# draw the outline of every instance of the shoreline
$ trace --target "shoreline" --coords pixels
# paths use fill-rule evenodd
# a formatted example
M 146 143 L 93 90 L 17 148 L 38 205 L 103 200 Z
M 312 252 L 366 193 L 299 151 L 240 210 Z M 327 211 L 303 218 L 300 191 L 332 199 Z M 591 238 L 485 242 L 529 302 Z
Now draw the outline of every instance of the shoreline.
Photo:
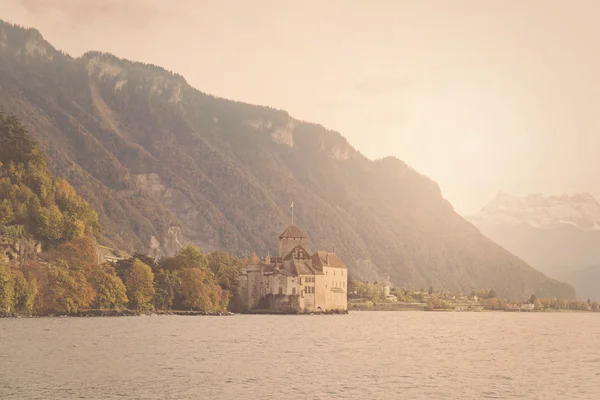
M 224 316 L 247 315 L 347 315 L 349 310 L 320 312 L 292 312 L 264 310 L 258 310 L 254 312 L 235 313 L 227 311 L 192 311 L 180 310 L 158 311 L 128 310 L 86 310 L 73 313 L 49 313 L 29 314 L 7 313 L 0 313 L 0 319 L 5 318 L 82 318 L 105 317 L 129 317 L 152 316 Z
M 0 318 L 62 318 L 66 317 L 79 318 L 104 317 L 128 317 L 151 316 L 170 316 L 174 315 L 179 316 L 232 316 L 237 314 L 226 311 L 190 311 L 180 310 L 158 311 L 126 310 L 87 310 L 74 313 L 41 313 L 29 314 L 7 313 L 0 313 Z

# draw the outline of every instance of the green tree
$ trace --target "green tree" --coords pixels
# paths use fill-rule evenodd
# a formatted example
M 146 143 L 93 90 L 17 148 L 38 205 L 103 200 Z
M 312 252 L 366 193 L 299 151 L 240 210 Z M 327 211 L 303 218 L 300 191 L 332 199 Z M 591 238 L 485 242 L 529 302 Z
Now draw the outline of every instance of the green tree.
M 166 310 L 170 309 L 179 290 L 180 280 L 176 273 L 169 270 L 160 269 L 156 275 L 155 273 L 155 307 L 159 310 Z
M 207 258 L 197 247 L 189 245 L 181 249 L 174 257 L 163 260 L 162 265 L 163 269 L 177 270 L 189 268 L 197 268 L 206 270 L 208 267 L 208 262 Z
M 429 299 L 426 304 L 425 309 L 427 311 L 433 311 L 435 307 L 434 303 L 432 299 Z
M 36 278 L 27 279 L 23 273 L 19 270 L 13 270 L 14 278 L 14 303 L 16 311 L 22 313 L 32 313 L 34 308 L 35 302 L 38 295 L 38 290 Z
M 528 302 L 530 304 L 535 304 L 537 300 L 537 296 L 534 294 L 532 294 L 529 299 Z
M 0 312 L 12 312 L 14 307 L 14 278 L 10 267 L 4 262 L 3 256 L 4 255 L 0 254 Z
M 135 259 L 127 271 L 127 275 L 125 283 L 127 290 L 127 296 L 129 300 L 130 308 L 141 310 L 149 310 L 153 308 L 153 301 L 155 293 L 154 282 L 154 275 L 150 267 L 139 260 Z
M 240 259 L 227 253 L 221 251 L 217 251 L 209 254 L 207 258 L 207 265 L 214 275 L 218 283 L 223 289 L 227 290 L 231 293 L 235 293 L 237 290 L 242 263 Z
M 89 281 L 94 289 L 96 294 L 92 305 L 97 309 L 122 309 L 128 301 L 125 285 L 117 275 L 114 267 L 108 263 L 104 263 L 94 267 L 91 273 Z
M 123 282 L 126 282 L 129 270 L 135 261 L 138 260 L 145 264 L 149 266 L 154 274 L 158 273 L 161 267 L 157 264 L 155 259 L 146 255 L 139 253 L 134 253 L 130 258 L 116 261 L 115 267 L 117 274 Z
M 14 214 L 12 206 L 12 203 L 8 201 L 10 200 L 5 199 L 1 201 L 0 202 L 0 226 L 7 225 L 8 225 L 12 222 L 14 218 Z

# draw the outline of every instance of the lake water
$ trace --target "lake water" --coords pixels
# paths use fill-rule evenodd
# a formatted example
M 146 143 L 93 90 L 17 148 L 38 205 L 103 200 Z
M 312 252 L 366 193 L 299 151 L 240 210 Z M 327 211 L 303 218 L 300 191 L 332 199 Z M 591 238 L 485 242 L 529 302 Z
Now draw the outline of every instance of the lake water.
M 381 312 L 353 312 L 348 315 L 314 316 L 149 317 L 0 319 L 0 399 L 322 399 L 326 398 L 357 399 L 600 399 L 600 315 L 596 314 Z

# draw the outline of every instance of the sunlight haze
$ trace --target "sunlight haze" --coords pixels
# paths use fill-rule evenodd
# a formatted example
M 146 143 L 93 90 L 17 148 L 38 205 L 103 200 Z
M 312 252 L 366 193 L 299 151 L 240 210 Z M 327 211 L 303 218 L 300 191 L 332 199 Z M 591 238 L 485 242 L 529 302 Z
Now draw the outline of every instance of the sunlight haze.
M 520 195 L 539 192 L 547 194 L 589 192 L 600 198 L 600 183 L 596 177 L 600 164 L 597 154 L 600 147 L 598 104 L 600 100 L 597 77 L 600 66 L 600 29 L 596 23 L 600 7 L 596 1 L 324 1 L 152 1 L 0 0 L 0 19 L 39 29 L 47 41 L 75 57 L 89 50 L 109 51 L 120 57 L 160 65 L 184 76 L 191 85 L 205 92 L 230 99 L 284 109 L 296 118 L 319 123 L 342 134 L 360 151 L 371 159 L 393 154 L 438 183 L 446 197 L 462 215 L 474 214 L 500 191 Z

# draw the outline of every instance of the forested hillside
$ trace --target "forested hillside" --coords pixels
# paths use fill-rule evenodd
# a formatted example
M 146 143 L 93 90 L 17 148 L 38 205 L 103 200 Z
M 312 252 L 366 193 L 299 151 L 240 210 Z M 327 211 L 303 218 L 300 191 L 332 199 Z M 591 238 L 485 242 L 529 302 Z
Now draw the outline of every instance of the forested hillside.
M 335 248 L 355 276 L 412 288 L 431 287 L 469 291 L 474 288 L 493 288 L 502 295 L 526 298 L 532 293 L 544 296 L 574 297 L 572 287 L 550 279 L 482 236 L 475 227 L 456 214 L 435 183 L 394 157 L 373 161 L 360 154 L 340 134 L 316 124 L 296 120 L 283 111 L 216 98 L 192 88 L 182 77 L 158 67 L 120 59 L 108 54 L 92 52 L 75 59 L 53 48 L 37 31 L 0 22 L 0 108 L 20 116 L 48 156 L 50 170 L 68 180 L 95 209 L 104 228 L 103 242 L 130 252 L 139 251 L 155 256 L 172 255 L 189 242 L 206 251 L 226 250 L 239 255 L 277 253 L 276 238 L 289 223 L 289 204 L 294 201 L 297 223 L 308 233 L 313 250 Z
M 44 247 L 53 247 L 63 242 L 87 235 L 99 238 L 101 234 L 97 213 L 74 190 L 66 180 L 54 178 L 47 169 L 45 158 L 38 147 L 29 137 L 25 129 L 15 117 L 0 112 L 0 235 L 15 239 L 24 237 L 41 242 Z
M 47 170 L 45 157 L 15 116 L 0 113 L 0 241 L 2 252 L 0 256 L 0 315 L 71 313 L 89 309 L 118 311 L 127 308 L 144 311 L 177 309 L 211 311 L 225 311 L 234 297 L 241 260 L 226 253 L 216 252 L 206 255 L 193 246 L 184 247 L 175 257 L 158 260 L 139 254 L 113 265 L 99 262 L 97 240 L 100 236 L 101 230 L 96 213 L 65 180 L 57 179 Z

